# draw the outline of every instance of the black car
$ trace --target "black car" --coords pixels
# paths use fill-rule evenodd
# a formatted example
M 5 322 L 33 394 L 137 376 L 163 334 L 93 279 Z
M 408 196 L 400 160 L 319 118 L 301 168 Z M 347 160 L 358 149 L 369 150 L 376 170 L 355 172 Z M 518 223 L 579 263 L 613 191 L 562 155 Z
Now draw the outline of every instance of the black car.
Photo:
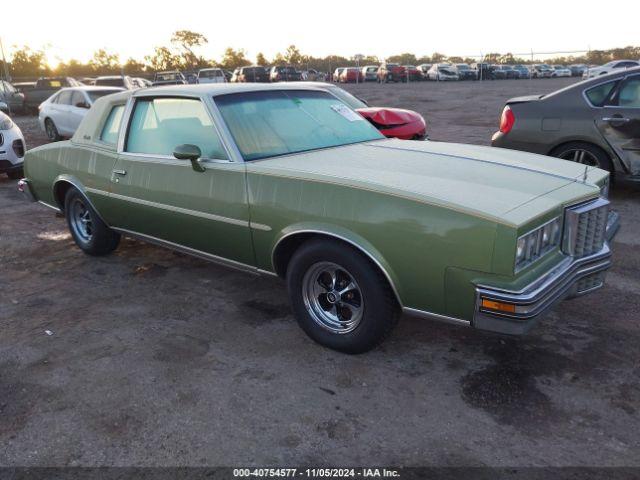
M 265 83 L 270 81 L 269 74 L 268 70 L 264 67 L 260 66 L 247 66 L 245 67 L 240 67 L 234 74 L 234 78 L 231 80 L 240 83 Z
M 476 80 L 478 75 L 476 71 L 469 66 L 468 64 L 464 63 L 460 63 L 455 65 L 459 76 L 459 80 Z

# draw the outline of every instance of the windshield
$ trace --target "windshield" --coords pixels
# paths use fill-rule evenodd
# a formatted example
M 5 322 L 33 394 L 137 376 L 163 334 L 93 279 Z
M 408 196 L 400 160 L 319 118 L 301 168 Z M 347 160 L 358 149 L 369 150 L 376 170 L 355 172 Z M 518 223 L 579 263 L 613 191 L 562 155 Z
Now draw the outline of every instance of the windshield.
M 200 70 L 198 74 L 199 79 L 200 78 L 212 78 L 221 77 L 223 76 L 223 72 L 218 69 L 214 69 L 216 70 Z
M 283 91 L 270 91 L 248 92 L 216 96 L 215 101 L 219 108 L 223 118 L 245 160 L 254 160 L 287 154 L 376 140 L 384 138 L 372 125 L 342 102 L 327 92 L 311 91 L 281 90 Z
M 362 101 L 348 92 L 338 87 L 330 86 L 328 89 L 331 93 L 344 103 L 350 107 L 354 110 L 367 107 L 367 105 Z
M 122 91 L 123 90 L 117 90 L 113 89 L 115 90 L 89 90 L 86 92 L 88 95 L 92 103 L 94 103 L 98 98 L 115 93 Z

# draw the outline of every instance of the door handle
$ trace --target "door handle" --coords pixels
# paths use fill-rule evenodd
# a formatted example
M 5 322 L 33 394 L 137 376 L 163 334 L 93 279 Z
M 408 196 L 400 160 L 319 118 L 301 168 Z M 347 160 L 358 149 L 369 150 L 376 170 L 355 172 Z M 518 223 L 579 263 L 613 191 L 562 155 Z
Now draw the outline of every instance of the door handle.
M 114 174 L 123 176 L 127 174 L 126 170 L 122 170 L 118 169 L 117 170 L 113 170 L 113 172 Z
M 626 123 L 630 121 L 630 119 L 629 118 L 621 117 L 606 117 L 602 118 L 603 121 L 612 123 L 613 122 Z

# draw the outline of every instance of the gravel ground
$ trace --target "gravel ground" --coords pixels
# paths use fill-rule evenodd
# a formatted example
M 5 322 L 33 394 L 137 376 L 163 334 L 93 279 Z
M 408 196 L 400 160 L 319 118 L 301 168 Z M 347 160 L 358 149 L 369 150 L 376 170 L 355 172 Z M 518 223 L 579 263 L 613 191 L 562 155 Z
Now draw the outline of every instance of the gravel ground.
M 622 215 L 623 227 L 614 244 L 614 264 L 605 287 L 596 294 L 562 303 L 527 337 L 508 338 L 406 317 L 383 347 L 362 356 L 344 356 L 311 343 L 294 322 L 282 282 L 269 278 L 256 278 L 132 240 L 125 240 L 114 255 L 99 259 L 83 255 L 73 244 L 62 219 L 43 207 L 23 201 L 12 181 L 0 176 L 0 332 L 0 465 L 27 466 L 231 465 L 341 465 L 640 466 L 640 254 L 639 188 L 619 185 L 612 194 L 614 206 Z M 486 144 L 496 127 L 505 98 L 549 91 L 570 82 L 557 80 L 395 85 L 354 85 L 347 88 L 373 104 L 416 109 L 426 117 L 433 140 Z M 30 148 L 45 141 L 32 117 L 17 118 Z

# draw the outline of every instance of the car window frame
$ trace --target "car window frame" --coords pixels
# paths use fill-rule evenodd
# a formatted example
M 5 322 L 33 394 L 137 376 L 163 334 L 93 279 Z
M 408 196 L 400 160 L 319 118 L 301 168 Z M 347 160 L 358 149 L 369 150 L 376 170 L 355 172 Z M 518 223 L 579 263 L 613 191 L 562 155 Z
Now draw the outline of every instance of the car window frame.
M 627 82 L 631 79 L 636 79 L 640 80 L 640 73 L 634 73 L 636 74 L 627 75 L 618 79 L 618 83 L 608 97 L 606 101 L 604 106 L 605 108 L 628 109 L 640 109 L 640 105 L 638 106 L 621 106 L 617 104 L 610 103 L 615 100 L 617 103 L 619 100 L 619 94 L 622 89 Z
M 58 94 L 56 102 L 58 105 L 71 107 L 72 105 L 71 101 L 72 99 L 74 90 L 73 89 L 68 87 L 64 87 Z M 61 97 L 65 94 L 68 94 L 66 93 L 70 94 L 69 99 L 69 103 L 64 103 L 60 102 Z
M 109 109 L 107 114 L 103 116 L 102 120 L 100 123 L 100 127 L 96 142 L 99 145 L 110 150 L 117 150 L 121 135 L 125 117 L 127 109 L 127 102 L 121 103 L 114 103 L 109 105 Z M 114 143 L 105 142 L 102 138 L 103 133 L 107 122 L 111 115 L 114 109 L 119 107 L 124 107 L 124 108 L 120 124 L 116 138 L 116 142 Z
M 182 94 L 147 94 L 138 96 L 131 96 L 127 102 L 125 109 L 123 120 L 124 129 L 122 126 L 117 147 L 118 154 L 142 158 L 146 160 L 156 161 L 165 163 L 168 161 L 184 164 L 185 160 L 180 160 L 171 155 L 142 153 L 136 152 L 128 152 L 125 148 L 127 143 L 132 120 L 137 103 L 143 101 L 152 101 L 157 98 L 166 99 L 177 99 L 196 100 L 200 101 L 211 121 L 214 129 L 227 156 L 226 159 L 200 157 L 203 165 L 210 164 L 238 163 L 238 158 L 242 159 L 239 151 L 232 141 L 234 149 L 230 148 L 228 130 L 221 128 L 221 124 L 224 125 L 222 118 L 214 102 L 210 102 L 206 96 Z

